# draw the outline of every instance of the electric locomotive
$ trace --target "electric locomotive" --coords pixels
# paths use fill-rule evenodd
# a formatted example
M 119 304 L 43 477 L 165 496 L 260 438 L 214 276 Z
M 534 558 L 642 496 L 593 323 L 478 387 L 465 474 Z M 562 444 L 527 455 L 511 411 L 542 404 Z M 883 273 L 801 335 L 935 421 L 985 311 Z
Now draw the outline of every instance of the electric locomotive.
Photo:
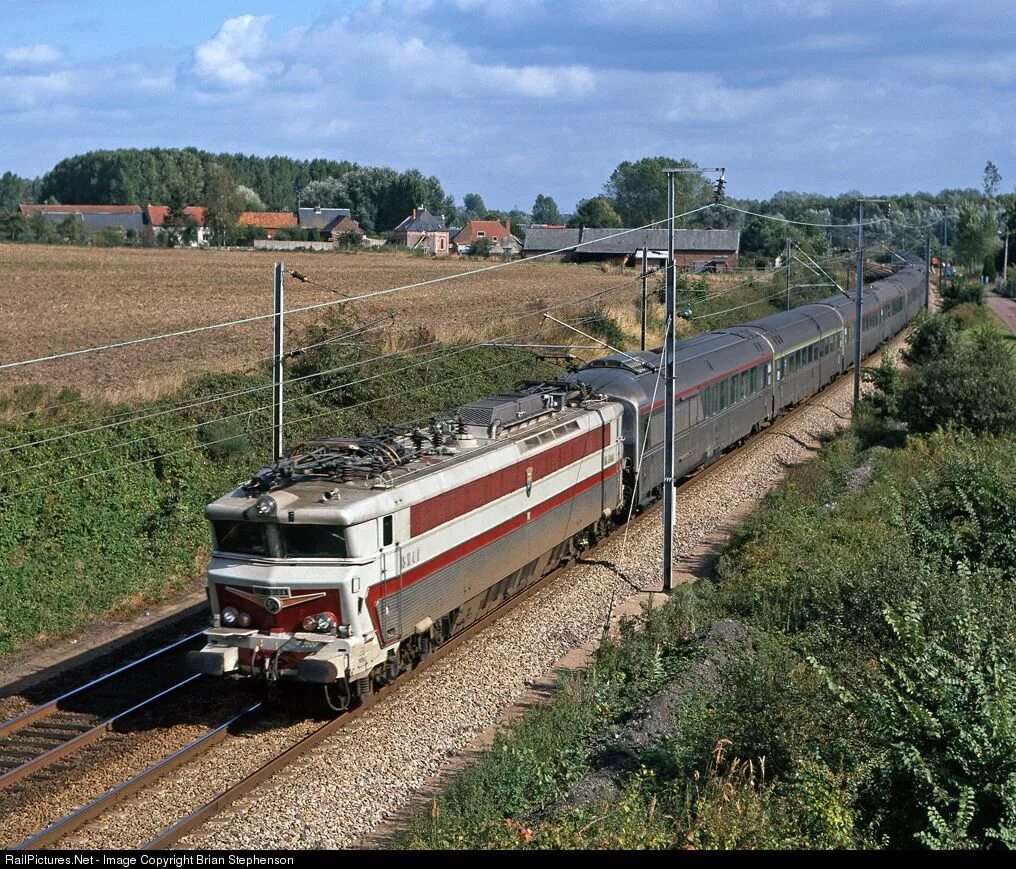
M 458 408 L 455 416 L 426 427 L 363 438 L 320 438 L 306 443 L 206 509 L 215 541 L 208 573 L 212 620 L 203 649 L 190 653 L 192 667 L 209 675 L 233 674 L 322 684 L 331 707 L 342 710 L 428 656 L 432 649 L 543 576 L 601 533 L 622 505 L 620 407 L 571 384 L 537 384 Z

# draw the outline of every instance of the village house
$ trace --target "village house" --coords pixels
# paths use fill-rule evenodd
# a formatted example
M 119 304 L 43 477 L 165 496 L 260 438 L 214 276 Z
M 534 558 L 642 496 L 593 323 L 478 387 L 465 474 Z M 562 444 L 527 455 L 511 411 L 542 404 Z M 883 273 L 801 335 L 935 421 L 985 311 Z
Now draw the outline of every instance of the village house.
M 665 265 L 668 248 L 668 233 L 666 229 L 642 229 L 636 230 L 597 228 L 576 228 L 554 229 L 533 226 L 526 232 L 524 255 L 529 256 L 540 254 L 552 259 L 574 262 L 606 261 L 620 265 L 641 263 L 642 249 L 647 248 L 649 267 Z M 739 230 L 697 229 L 677 229 L 675 233 L 675 262 L 678 267 L 692 271 L 725 271 L 737 267 L 740 236 Z
M 207 243 L 207 230 L 204 207 L 198 206 L 187 206 L 184 210 L 184 214 L 194 222 L 195 226 L 194 244 L 199 246 Z M 156 235 L 166 232 L 166 222 L 170 215 L 170 206 L 154 205 L 149 204 L 146 208 L 146 221 L 152 228 Z
M 421 206 L 413 209 L 412 214 L 403 220 L 394 230 L 392 236 L 392 243 L 405 246 L 413 250 L 422 251 L 435 256 L 447 256 L 450 251 L 449 230 L 445 227 L 444 218 L 433 215 Z
M 339 247 L 347 243 L 347 239 L 355 235 L 362 245 L 365 234 L 358 222 L 350 216 L 345 216 L 335 224 L 330 233 L 330 240 L 335 247 Z
M 108 229 L 116 229 L 125 232 L 129 231 L 140 232 L 144 224 L 141 208 L 135 205 L 124 206 L 110 205 L 75 205 L 21 204 L 19 208 L 21 213 L 28 218 L 39 215 L 49 222 L 58 225 L 69 217 L 79 218 L 82 222 L 86 232 L 93 233 Z
M 511 232 L 510 223 L 507 219 L 503 225 L 499 221 L 487 220 L 471 220 L 452 238 L 451 242 L 453 251 L 460 254 L 469 254 L 478 241 L 486 241 L 491 255 L 506 257 L 518 256 L 522 251 L 522 244 Z
M 292 229 L 298 227 L 297 217 L 292 212 L 243 212 L 238 219 L 238 224 L 259 227 L 266 231 L 267 238 L 274 238 L 278 231 L 284 229 Z
M 352 219 L 351 210 L 347 208 L 323 208 L 319 206 L 312 207 L 299 207 L 298 212 L 298 223 L 301 230 L 313 230 L 319 238 L 327 240 L 331 238 L 334 231 L 338 224 L 345 219 Z

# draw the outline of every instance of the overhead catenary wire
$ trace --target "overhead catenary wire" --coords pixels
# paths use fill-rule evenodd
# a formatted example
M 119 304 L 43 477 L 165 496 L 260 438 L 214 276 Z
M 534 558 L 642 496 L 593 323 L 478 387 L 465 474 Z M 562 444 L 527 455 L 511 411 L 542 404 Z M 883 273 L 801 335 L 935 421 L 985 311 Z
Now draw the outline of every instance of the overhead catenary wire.
M 687 319 L 692 321 L 714 317 L 766 302 L 776 298 L 781 298 L 785 296 L 785 289 L 773 294 L 741 305 L 700 315 L 693 316 Z
M 395 313 L 389 312 L 384 316 L 371 323 L 362 325 L 340 335 L 325 339 L 316 343 L 297 348 L 289 352 L 286 356 L 293 356 L 324 345 L 338 342 L 343 338 L 351 337 L 381 328 L 394 321 Z M 78 404 L 95 400 L 86 396 L 81 396 L 74 399 L 42 407 L 35 407 L 13 413 L 11 417 L 15 419 L 26 416 L 43 414 L 53 410 L 59 410 Z M 256 357 L 243 368 L 229 373 L 241 375 L 251 373 L 262 363 L 275 360 L 273 355 Z M 93 417 L 90 421 L 96 422 L 129 414 L 134 411 L 123 410 L 97 417 Z M 76 421 L 43 427 L 34 431 L 46 431 L 69 427 L 80 423 Z M 187 404 L 191 399 L 185 401 L 163 406 L 172 407 Z M 12 435 L 4 435 L 4 439 L 9 439 Z
M 400 286 L 387 288 L 320 303 L 293 308 L 283 312 L 287 316 L 336 306 L 406 291 L 522 265 L 544 258 L 569 252 L 586 246 L 650 228 L 666 221 L 666 217 L 635 228 L 627 229 L 595 239 L 532 255 L 524 259 L 497 263 L 464 272 L 441 276 Z M 161 334 L 126 340 L 29 359 L 0 363 L 0 371 L 115 349 L 120 349 L 145 343 L 175 338 L 272 319 L 276 316 L 274 312 Z M 686 217 L 713 206 L 709 204 L 694 209 L 677 216 Z M 338 292 L 331 288 L 319 285 L 333 292 Z
M 51 490 L 65 485 L 85 481 L 131 467 L 224 443 L 236 439 L 235 434 L 207 442 L 191 445 L 155 455 L 105 468 L 90 473 L 5 494 L 0 492 L 0 501 L 8 500 L 45 490 Z M 469 378 L 475 378 L 478 373 L 487 373 L 519 364 L 516 359 L 509 362 L 474 371 L 462 375 L 421 385 L 412 389 L 380 396 L 340 408 L 332 408 L 290 421 L 290 426 L 323 416 L 338 414 L 389 399 L 402 397 L 408 393 L 413 393 Z M 245 434 L 254 434 L 271 430 L 273 424 L 250 430 Z
M 119 442 L 110 446 L 102 446 L 50 459 L 31 465 L 15 468 L 0 474 L 0 478 L 18 475 L 45 467 L 101 453 L 106 454 L 152 440 L 198 429 L 206 425 L 209 421 L 202 421 Z M 402 373 L 419 367 L 446 360 L 486 345 L 486 341 L 455 348 L 446 353 L 432 355 L 412 364 L 389 371 L 385 371 L 302 395 L 294 396 L 284 399 L 283 405 L 293 404 L 367 383 L 389 376 Z M 264 404 L 225 415 L 215 416 L 214 423 L 223 422 L 271 410 L 275 404 Z M 513 337 L 507 334 L 505 338 Z
M 27 441 L 17 445 L 0 448 L 0 455 L 24 449 L 42 446 L 53 442 L 164 416 L 172 413 L 184 411 L 253 393 L 272 389 L 271 383 L 220 393 L 130 417 L 105 424 L 46 438 Z M 496 323 L 500 324 L 530 317 L 538 317 L 548 312 L 587 302 L 623 288 L 639 280 L 639 276 L 581 296 L 536 310 L 510 312 L 500 317 L 487 320 L 485 324 Z M 286 385 L 336 373 L 370 363 L 407 355 L 442 343 L 438 339 L 422 345 L 361 360 L 352 361 L 340 366 L 284 380 Z M 69 423 L 62 426 L 45 428 L 41 431 L 53 431 L 76 423 Z M 478 346 L 485 342 L 477 342 L 470 347 Z M 119 413 L 110 417 L 123 416 Z

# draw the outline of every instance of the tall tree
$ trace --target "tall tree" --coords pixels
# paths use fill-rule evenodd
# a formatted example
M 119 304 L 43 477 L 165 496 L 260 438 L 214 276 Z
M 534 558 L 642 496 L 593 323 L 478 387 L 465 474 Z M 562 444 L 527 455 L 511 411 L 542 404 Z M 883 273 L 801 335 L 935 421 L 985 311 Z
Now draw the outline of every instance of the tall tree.
M 997 245 L 997 224 L 994 217 L 978 208 L 968 201 L 960 207 L 952 246 L 958 261 L 969 268 L 981 265 L 986 255 L 993 253 Z
M 989 198 L 994 198 L 1001 183 L 1002 177 L 996 165 L 990 160 L 988 160 L 983 171 L 982 188 L 985 196 Z
M 567 222 L 569 227 L 617 228 L 623 226 L 621 218 L 608 200 L 602 197 L 596 197 L 579 202 L 575 215 Z
M 21 177 L 7 170 L 0 178 L 0 211 L 10 211 L 17 210 L 20 204 L 34 201 L 34 189 L 37 185 L 36 181 Z
M 625 161 L 618 165 L 605 186 L 604 192 L 627 227 L 638 227 L 667 218 L 667 182 L 663 170 L 667 168 L 695 168 L 696 164 L 688 160 L 660 156 L 644 158 L 634 162 Z M 676 209 L 678 213 L 692 209 L 711 200 L 712 187 L 706 179 L 695 173 L 676 175 L 675 186 Z
M 474 193 L 466 193 L 463 198 L 463 205 L 470 219 L 478 219 L 484 217 L 487 211 L 483 198 L 480 194 Z
M 547 224 L 554 225 L 563 223 L 563 218 L 557 204 L 553 198 L 542 194 L 538 194 L 535 199 L 532 211 L 532 222 L 538 224 Z
M 224 244 L 236 225 L 245 205 L 235 180 L 229 170 L 217 164 L 211 164 L 207 170 L 203 203 L 205 209 L 206 221 L 213 243 Z

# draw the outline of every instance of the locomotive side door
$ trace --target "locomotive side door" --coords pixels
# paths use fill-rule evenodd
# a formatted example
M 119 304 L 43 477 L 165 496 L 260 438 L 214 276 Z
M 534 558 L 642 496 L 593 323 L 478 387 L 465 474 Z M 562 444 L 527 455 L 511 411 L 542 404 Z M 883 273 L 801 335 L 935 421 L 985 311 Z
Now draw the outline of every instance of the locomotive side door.
M 387 592 L 381 602 L 379 617 L 382 629 L 382 644 L 400 638 L 402 634 L 402 556 L 400 544 L 395 541 L 393 515 L 387 515 L 380 520 L 380 568 L 381 580 L 387 590 L 390 580 L 395 580 L 393 590 Z

